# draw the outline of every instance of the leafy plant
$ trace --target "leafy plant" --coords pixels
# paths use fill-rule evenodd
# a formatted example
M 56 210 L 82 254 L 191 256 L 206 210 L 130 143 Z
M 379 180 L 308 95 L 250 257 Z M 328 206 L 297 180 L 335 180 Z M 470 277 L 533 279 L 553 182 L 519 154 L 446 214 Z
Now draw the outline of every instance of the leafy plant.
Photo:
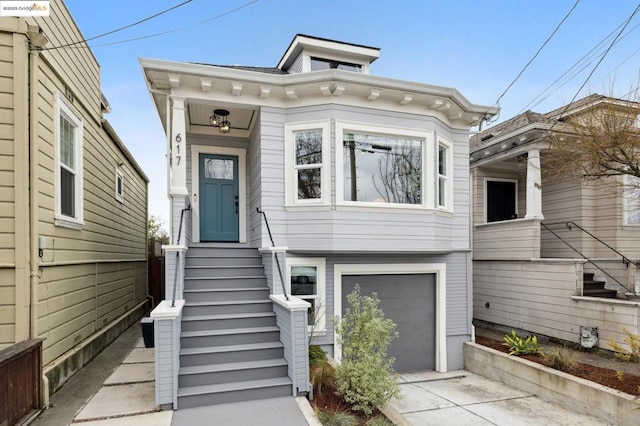
M 559 348 L 555 347 L 545 354 L 545 355 L 549 361 L 551 367 L 563 371 L 569 371 L 575 367 L 577 363 L 576 358 L 573 352 L 565 348 Z
M 358 420 L 355 416 L 349 413 L 340 411 L 322 411 L 316 410 L 316 414 L 320 422 L 324 426 L 357 426 Z
M 616 352 L 615 356 L 619 359 L 629 362 L 640 362 L 640 336 L 633 333 L 625 327 L 622 328 L 623 332 L 626 336 L 622 340 L 628 345 L 629 349 L 628 350 L 621 345 L 617 342 L 612 339 L 609 340 L 609 346 Z
M 327 355 L 321 347 L 317 345 L 309 345 L 309 363 L 310 367 L 314 367 L 318 366 L 327 362 Z
M 364 412 L 367 417 L 371 415 L 374 407 L 386 405 L 394 397 L 400 397 L 400 392 L 392 366 L 395 359 L 387 356 L 387 349 L 392 339 L 397 336 L 396 325 L 392 320 L 385 318 L 383 313 L 379 306 L 379 300 L 374 292 L 371 296 L 361 295 L 360 288 L 357 284 L 355 288 L 347 297 L 348 307 L 344 316 L 340 322 L 336 324 L 336 331 L 339 343 L 342 347 L 342 361 L 337 371 L 338 393 L 342 395 L 345 401 L 351 404 L 353 409 Z
M 394 426 L 392 425 L 394 424 L 384 417 L 378 416 L 379 417 L 374 417 L 370 419 L 366 422 L 366 426 Z
M 525 339 L 520 337 L 516 334 L 515 330 L 512 330 L 511 335 L 507 334 L 504 338 L 505 342 L 502 344 L 510 349 L 509 355 L 515 355 L 541 354 L 538 343 L 537 338 L 535 335 L 530 336 Z
M 625 377 L 625 376 L 624 372 L 620 371 L 616 371 L 616 376 L 619 381 L 624 381 Z

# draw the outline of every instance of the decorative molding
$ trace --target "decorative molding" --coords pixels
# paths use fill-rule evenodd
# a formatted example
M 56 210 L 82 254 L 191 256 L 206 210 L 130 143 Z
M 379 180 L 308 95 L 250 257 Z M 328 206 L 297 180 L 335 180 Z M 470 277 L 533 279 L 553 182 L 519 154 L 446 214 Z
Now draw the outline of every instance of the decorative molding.
M 243 84 L 241 83 L 233 82 L 231 83 L 232 87 L 232 92 L 231 90 L 232 95 L 238 96 L 242 95 Z
M 463 117 L 463 113 L 460 111 L 447 115 L 450 120 L 458 120 L 462 118 Z
M 286 88 L 285 91 L 286 94 L 289 99 L 294 100 L 298 99 L 298 95 L 296 89 L 294 88 Z
M 180 88 L 182 77 L 182 75 L 174 74 L 167 74 L 171 88 L 175 89 Z
M 260 98 L 264 99 L 268 98 L 271 94 L 271 87 L 269 86 L 260 86 Z
M 213 80 L 211 79 L 206 79 L 202 78 L 200 79 L 201 85 L 201 90 L 204 92 L 210 92 L 212 88 Z
M 328 84 L 324 84 L 320 86 L 320 91 L 323 95 L 328 96 L 329 96 L 332 94 L 330 86 Z
M 381 90 L 380 89 L 372 88 L 369 91 L 369 95 L 367 96 L 367 100 L 372 101 L 378 99 L 381 94 Z
M 335 96 L 339 96 L 343 94 L 347 86 L 336 84 L 333 90 L 333 95 Z
M 400 98 L 399 104 L 404 105 L 406 105 L 412 102 L 413 100 L 413 95 L 411 94 L 404 94 L 401 99 Z

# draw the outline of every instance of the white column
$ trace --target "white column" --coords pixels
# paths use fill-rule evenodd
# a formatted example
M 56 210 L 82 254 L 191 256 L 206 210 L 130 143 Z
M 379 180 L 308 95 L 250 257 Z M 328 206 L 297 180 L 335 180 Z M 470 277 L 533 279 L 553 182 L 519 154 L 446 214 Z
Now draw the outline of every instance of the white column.
M 526 212 L 525 219 L 544 219 L 542 212 L 542 183 L 541 174 L 540 151 L 536 149 L 528 152 L 527 169 L 526 203 Z
M 185 112 L 185 98 L 172 97 L 172 110 L 171 143 L 171 167 L 170 190 L 169 192 L 171 196 L 182 195 L 184 196 L 188 195 L 186 181 L 186 135 Z

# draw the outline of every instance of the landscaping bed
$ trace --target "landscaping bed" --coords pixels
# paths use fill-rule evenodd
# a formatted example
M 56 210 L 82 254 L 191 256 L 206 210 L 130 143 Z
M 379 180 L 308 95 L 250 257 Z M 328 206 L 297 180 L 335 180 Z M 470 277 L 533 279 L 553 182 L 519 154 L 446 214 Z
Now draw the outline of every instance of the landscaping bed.
M 636 396 L 640 395 L 640 375 L 635 375 L 627 373 L 621 373 L 617 370 L 605 368 L 583 363 L 577 362 L 575 367 L 564 372 L 565 373 L 591 381 L 626 393 L 630 395 Z M 508 348 L 502 344 L 503 342 L 482 336 L 476 336 L 476 343 L 506 353 L 510 352 Z M 549 361 L 546 357 L 538 355 L 525 355 L 519 357 L 551 368 Z

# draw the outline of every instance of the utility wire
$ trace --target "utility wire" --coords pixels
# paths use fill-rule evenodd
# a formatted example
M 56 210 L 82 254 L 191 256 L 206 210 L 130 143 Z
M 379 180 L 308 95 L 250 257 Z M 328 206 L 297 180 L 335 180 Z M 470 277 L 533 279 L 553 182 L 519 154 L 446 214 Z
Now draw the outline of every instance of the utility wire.
M 593 75 L 595 71 L 616 43 L 630 22 L 640 9 L 640 5 L 639 3 L 635 9 L 626 21 L 622 29 L 618 33 L 613 41 L 606 50 L 585 80 L 576 92 L 571 100 L 565 107 L 562 112 L 554 122 L 548 131 L 551 131 L 556 124 L 560 121 L 570 106 L 575 100 L 579 94 L 586 85 L 589 80 Z
M 193 1 L 194 0 L 188 0 L 176 5 L 150 16 L 122 27 L 85 39 L 67 44 L 59 46 L 54 46 L 41 49 L 44 50 L 54 50 L 74 46 L 81 44 L 85 44 L 90 41 L 110 35 L 124 30 L 138 25 L 153 19 L 185 5 Z
M 499 106 L 500 101 L 517 81 L 536 58 L 553 37 L 575 9 L 581 0 L 577 0 L 572 7 L 541 46 L 533 56 L 513 80 L 502 93 L 498 98 L 494 104 L 494 106 Z M 498 120 L 495 118 L 493 121 Z
M 91 46 L 92 48 L 108 46 L 120 44 L 151 38 L 182 31 L 198 26 L 223 17 L 231 14 L 249 6 L 259 1 L 260 0 L 253 0 L 229 11 L 225 12 L 204 20 L 186 26 L 180 27 L 170 30 L 133 38 L 118 41 L 107 43 L 95 45 Z M 89 46 L 77 46 L 83 48 L 88 48 Z

